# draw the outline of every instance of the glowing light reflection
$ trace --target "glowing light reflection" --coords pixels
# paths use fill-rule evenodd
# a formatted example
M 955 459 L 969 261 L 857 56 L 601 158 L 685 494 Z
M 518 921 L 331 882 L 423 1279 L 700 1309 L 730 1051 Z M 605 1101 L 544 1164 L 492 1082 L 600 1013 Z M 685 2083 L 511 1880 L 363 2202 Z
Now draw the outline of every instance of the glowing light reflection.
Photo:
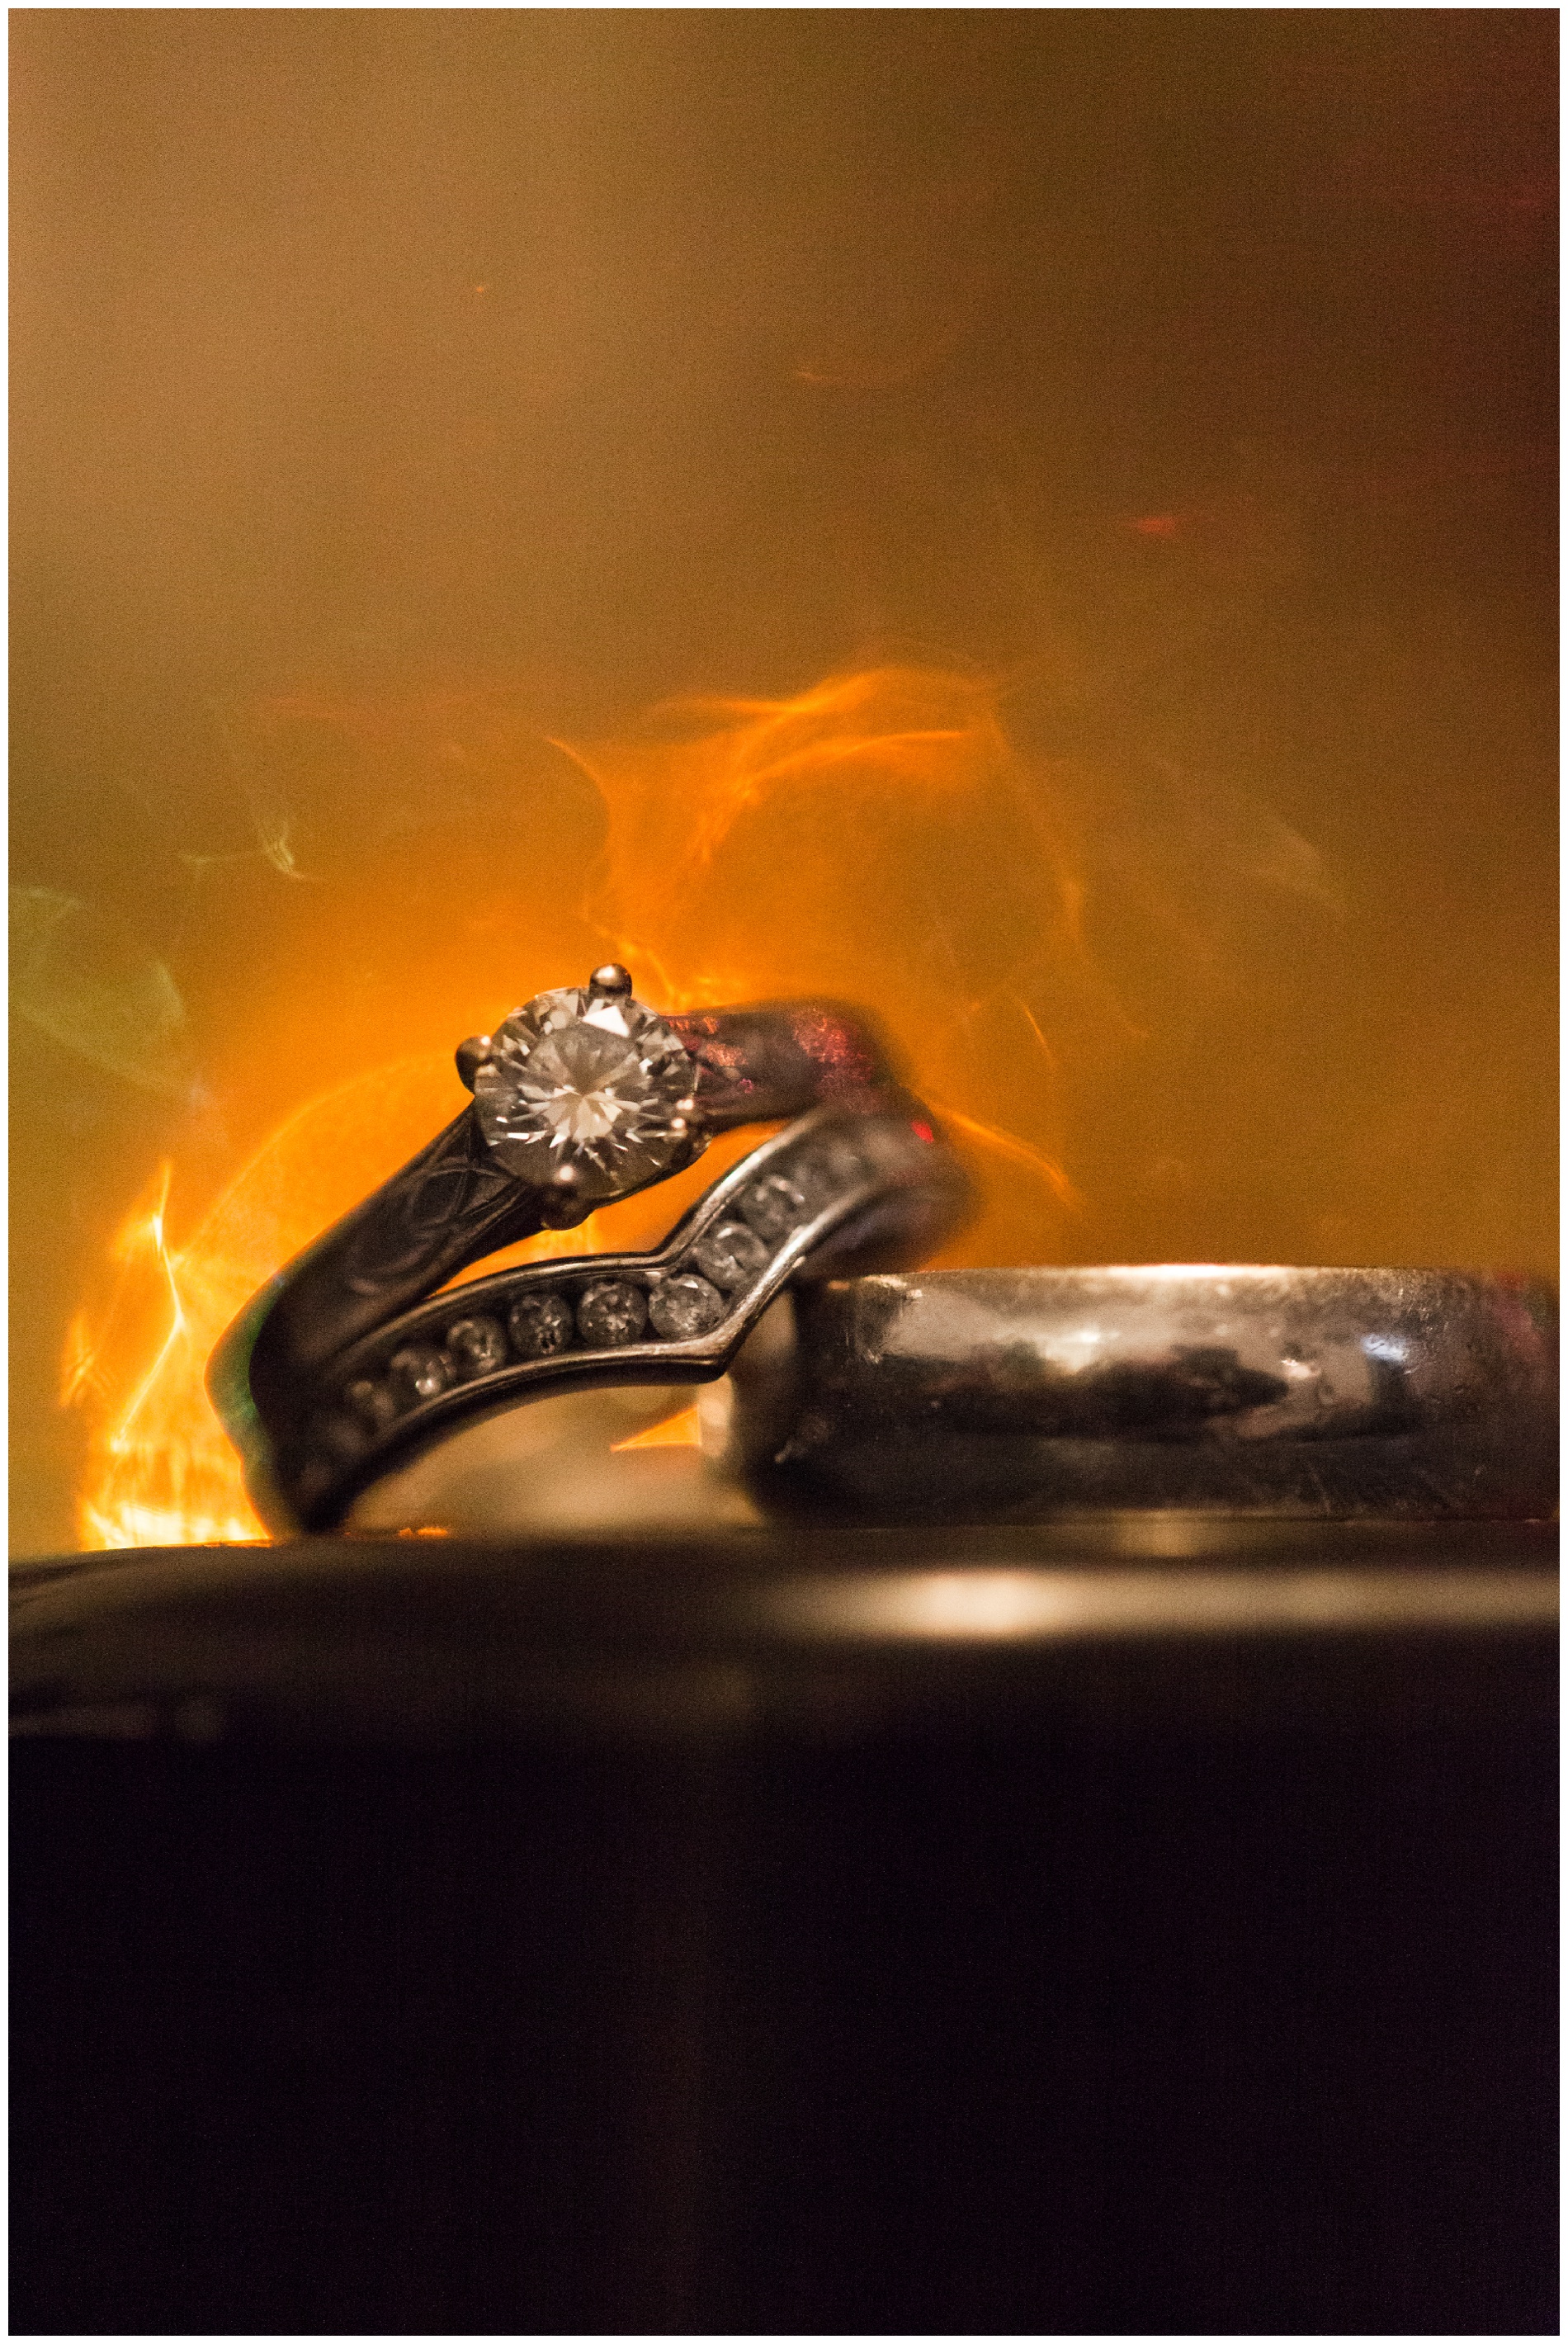
M 764 1603 L 772 1624 L 802 1637 L 921 1642 L 996 1643 L 1079 1640 L 1105 1636 L 1186 1637 L 1224 1632 L 1270 1633 L 1351 1632 L 1414 1624 L 1458 1629 L 1481 1622 L 1542 1622 L 1556 1619 L 1556 1586 L 1535 1571 L 1457 1571 L 1433 1576 L 1392 1571 L 1128 1570 L 1089 1571 L 1017 1569 L 914 1571 L 798 1581 L 770 1591 Z

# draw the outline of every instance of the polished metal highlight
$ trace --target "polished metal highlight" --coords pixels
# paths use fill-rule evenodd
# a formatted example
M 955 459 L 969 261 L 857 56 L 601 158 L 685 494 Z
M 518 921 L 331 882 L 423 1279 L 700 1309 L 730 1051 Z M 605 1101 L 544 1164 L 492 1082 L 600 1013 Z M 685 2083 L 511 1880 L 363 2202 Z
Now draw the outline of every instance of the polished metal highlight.
M 875 1277 L 820 1288 L 797 1298 L 794 1349 L 764 1378 L 737 1379 L 732 1458 L 772 1508 L 887 1522 L 1034 1521 L 1108 1509 L 1169 1509 L 1270 1515 L 1543 1518 L 1554 1510 L 1557 1490 L 1556 1297 L 1543 1282 L 1426 1270 L 1175 1265 L 1073 1269 L 972 1270 Z
M 963 1646 L 1086 1642 L 1103 1637 L 1190 1640 L 1220 1634 L 1276 1637 L 1418 1629 L 1427 1631 L 1551 1627 L 1558 1617 L 1556 1582 L 1540 1571 L 1452 1568 L 1439 1574 L 1376 1567 L 1260 1570 L 1254 1564 L 1219 1569 L 1165 1564 L 1157 1567 L 1079 1570 L 976 1567 L 814 1574 L 770 1585 L 762 1601 L 765 1616 L 781 1632 L 842 1644 Z

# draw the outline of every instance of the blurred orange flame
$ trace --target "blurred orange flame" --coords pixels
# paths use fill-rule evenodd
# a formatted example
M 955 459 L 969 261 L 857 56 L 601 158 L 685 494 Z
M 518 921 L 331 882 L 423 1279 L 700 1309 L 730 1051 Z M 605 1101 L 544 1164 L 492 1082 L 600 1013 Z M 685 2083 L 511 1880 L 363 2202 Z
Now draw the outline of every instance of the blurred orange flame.
M 452 738 L 465 707 L 448 699 L 412 712 L 292 702 L 277 721 L 334 727 L 382 782 L 425 756 L 433 773 L 516 758 L 517 835 L 491 857 L 513 891 L 476 914 L 471 874 L 458 873 L 435 915 L 456 942 L 432 985 L 392 990 L 403 961 L 389 951 L 386 1000 L 374 1002 L 369 1030 L 399 1030 L 412 988 L 433 1022 L 447 1001 L 479 1031 L 539 985 L 579 981 L 585 939 L 629 964 L 642 996 L 667 1008 L 817 991 L 856 999 L 881 1015 L 913 1061 L 912 1076 L 954 1132 L 1025 1179 L 995 1183 L 978 1227 L 948 1260 L 1048 1258 L 1053 1221 L 1075 1198 L 1053 1149 L 1056 1056 L 1040 1018 L 1070 968 L 1086 999 L 1098 985 L 1080 936 L 1082 889 L 1048 793 L 1007 737 L 993 684 L 944 669 L 887 665 L 826 681 L 786 702 L 693 701 L 666 705 L 630 736 L 602 743 L 550 743 L 603 807 L 602 851 L 564 868 L 538 853 L 531 774 L 542 736 L 484 712 L 476 749 Z M 61 1398 L 93 1419 L 79 1533 L 88 1546 L 260 1537 L 201 1380 L 207 1354 L 223 1329 L 266 1278 L 421 1145 L 461 1104 L 448 1044 L 326 1088 L 279 1124 L 177 1248 L 167 1238 L 170 1167 L 127 1218 L 113 1250 L 119 1275 L 105 1309 L 79 1312 L 68 1338 Z M 398 907 L 380 909 L 325 884 L 300 894 L 320 950 L 298 1003 L 258 1004 L 260 1045 L 275 1066 L 306 1059 L 339 1009 L 345 985 L 329 968 L 346 914 L 395 931 Z M 508 1258 L 649 1243 L 753 1136 L 737 1135 L 680 1182 L 513 1249 Z M 621 1446 L 691 1441 L 690 1410 Z
M 103 1396 L 117 1364 L 139 1360 L 130 1387 L 95 1430 L 93 1485 L 84 1499 L 79 1527 L 84 1545 L 110 1547 L 259 1539 L 264 1534 L 239 1486 L 233 1458 L 206 1401 L 201 1379 L 207 1353 L 231 1314 L 220 1264 L 196 1249 L 185 1259 L 170 1250 L 165 1231 L 173 1167 L 163 1165 L 153 1196 L 135 1208 L 117 1236 L 113 1257 L 122 1269 L 105 1323 L 95 1333 L 85 1314 L 78 1314 L 68 1337 L 63 1405 Z M 149 1318 L 156 1331 L 147 1352 Z

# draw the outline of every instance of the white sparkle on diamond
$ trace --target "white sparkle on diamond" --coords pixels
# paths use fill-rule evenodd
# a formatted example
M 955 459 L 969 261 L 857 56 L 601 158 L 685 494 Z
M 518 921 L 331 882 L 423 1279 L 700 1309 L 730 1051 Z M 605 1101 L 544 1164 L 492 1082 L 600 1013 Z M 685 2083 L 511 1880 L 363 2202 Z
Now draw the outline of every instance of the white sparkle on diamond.
M 572 988 L 544 993 L 511 1015 L 496 1031 L 490 1057 L 475 1075 L 475 1099 L 483 1137 L 501 1163 L 520 1177 L 546 1184 L 567 1164 L 576 1175 L 572 1194 L 587 1202 L 602 1201 L 658 1177 L 693 1152 L 682 1102 L 689 1096 L 696 1070 L 677 1036 L 642 1004 Z

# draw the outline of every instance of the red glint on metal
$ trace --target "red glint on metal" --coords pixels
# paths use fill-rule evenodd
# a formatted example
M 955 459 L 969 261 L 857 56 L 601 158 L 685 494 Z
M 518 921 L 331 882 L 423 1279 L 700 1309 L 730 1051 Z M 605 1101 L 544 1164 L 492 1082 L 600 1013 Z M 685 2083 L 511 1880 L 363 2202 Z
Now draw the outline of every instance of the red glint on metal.
M 859 1037 L 845 1022 L 827 1012 L 817 1012 L 795 1019 L 793 1031 L 797 1044 L 807 1056 L 826 1071 L 824 1096 L 835 1096 L 844 1092 L 865 1089 L 875 1081 L 876 1071 Z

